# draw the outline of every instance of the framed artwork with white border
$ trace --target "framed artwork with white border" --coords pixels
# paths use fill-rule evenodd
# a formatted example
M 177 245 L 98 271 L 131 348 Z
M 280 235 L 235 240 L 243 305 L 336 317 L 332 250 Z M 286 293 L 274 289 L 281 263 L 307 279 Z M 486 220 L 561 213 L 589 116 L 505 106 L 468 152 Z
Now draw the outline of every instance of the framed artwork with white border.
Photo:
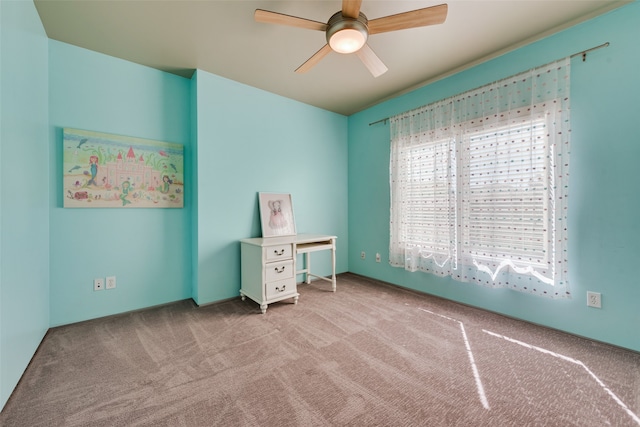
M 259 204 L 262 233 L 263 237 L 289 236 L 296 235 L 295 223 L 294 218 L 291 194 L 283 193 L 273 193 L 259 192 Z

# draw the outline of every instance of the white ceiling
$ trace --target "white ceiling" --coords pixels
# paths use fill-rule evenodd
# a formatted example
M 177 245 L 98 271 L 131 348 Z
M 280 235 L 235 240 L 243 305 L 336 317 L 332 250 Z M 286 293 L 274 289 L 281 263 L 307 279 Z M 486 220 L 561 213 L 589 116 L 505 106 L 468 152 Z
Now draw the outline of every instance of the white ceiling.
M 397 1 L 363 0 L 361 11 L 371 19 L 448 2 L 448 15 L 444 24 L 372 35 L 367 42 L 390 70 L 375 79 L 355 55 L 343 55 L 332 52 L 306 74 L 297 74 L 293 71 L 326 43 L 324 32 L 255 22 L 252 14 L 259 8 L 324 22 L 341 8 L 341 0 L 256 1 L 242 0 L 231 1 L 151 0 L 126 1 L 78 0 L 34 0 L 35 4 L 49 38 L 187 77 L 198 69 L 331 111 L 349 115 L 396 95 L 493 57 L 630 2 L 614 0 L 507 0 L 497 1 L 475 0 L 449 0 Z M 592 46 L 579 46 L 584 50 Z

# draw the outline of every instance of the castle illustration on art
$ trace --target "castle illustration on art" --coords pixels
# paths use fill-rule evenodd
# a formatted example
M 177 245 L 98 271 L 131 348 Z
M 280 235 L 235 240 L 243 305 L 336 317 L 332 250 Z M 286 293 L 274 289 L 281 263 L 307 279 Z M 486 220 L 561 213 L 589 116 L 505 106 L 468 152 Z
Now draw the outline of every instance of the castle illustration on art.
M 148 190 L 159 188 L 162 182 L 161 173 L 149 166 L 145 165 L 143 156 L 141 154 L 137 159 L 132 147 L 130 147 L 125 158 L 122 157 L 122 153 L 119 153 L 115 161 L 107 162 L 99 168 L 96 178 L 98 183 L 102 183 L 107 189 L 121 186 L 123 182 L 128 181 L 136 187 Z

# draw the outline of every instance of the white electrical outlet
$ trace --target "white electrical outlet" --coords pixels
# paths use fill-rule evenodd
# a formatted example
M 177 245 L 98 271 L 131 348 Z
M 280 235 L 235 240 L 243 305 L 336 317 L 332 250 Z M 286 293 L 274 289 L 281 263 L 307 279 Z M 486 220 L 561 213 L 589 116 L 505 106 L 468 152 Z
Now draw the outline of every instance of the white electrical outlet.
M 361 253 L 361 259 L 362 259 L 364 260 L 366 256 L 365 252 L 363 250 Z
M 104 279 L 100 278 L 96 278 L 95 280 L 94 278 L 94 291 L 104 290 Z
M 376 262 L 379 263 L 381 262 L 381 255 L 378 253 L 376 253 Z
M 112 289 L 116 288 L 116 277 L 114 276 L 109 276 L 107 277 L 106 278 L 106 289 Z
M 601 294 L 597 292 L 588 291 L 587 294 L 587 306 L 596 308 L 600 308 L 602 307 L 601 302 Z

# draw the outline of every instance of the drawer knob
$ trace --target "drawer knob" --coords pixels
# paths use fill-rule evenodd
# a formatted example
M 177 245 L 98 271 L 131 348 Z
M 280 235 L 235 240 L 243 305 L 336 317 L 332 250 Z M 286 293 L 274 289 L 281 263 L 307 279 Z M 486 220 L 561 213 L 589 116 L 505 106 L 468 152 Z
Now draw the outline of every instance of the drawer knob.
M 280 256 L 284 254 L 285 250 L 286 249 L 280 249 L 282 250 L 277 251 L 279 250 L 274 250 L 274 254 L 277 256 Z
M 278 292 L 282 292 L 285 291 L 286 285 L 284 285 L 280 288 L 281 287 L 277 287 L 274 289 Z
M 275 272 L 279 274 L 284 272 L 285 270 L 285 266 L 283 266 L 280 268 L 276 267 L 274 268 Z

